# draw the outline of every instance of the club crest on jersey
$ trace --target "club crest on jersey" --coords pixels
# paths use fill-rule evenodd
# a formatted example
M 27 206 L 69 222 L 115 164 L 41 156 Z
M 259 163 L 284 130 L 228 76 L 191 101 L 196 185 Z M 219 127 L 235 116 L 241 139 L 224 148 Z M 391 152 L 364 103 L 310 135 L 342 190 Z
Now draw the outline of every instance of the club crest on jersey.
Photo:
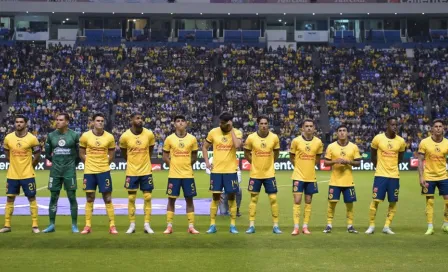
M 58 142 L 58 144 L 61 148 L 62 147 L 66 145 L 66 141 L 64 139 L 60 139 Z
M 21 148 L 22 146 L 23 145 L 19 142 L 17 142 L 16 146 L 17 148 Z
M 390 143 L 388 143 L 387 147 L 389 150 L 393 149 L 393 145 Z
M 227 138 L 225 137 L 224 137 L 220 140 L 224 143 L 227 142 Z
M 186 145 L 182 142 L 179 142 L 178 146 L 180 147 L 178 148 L 184 148 L 185 146 Z
M 439 147 L 437 146 L 436 145 L 435 151 L 440 153 L 441 151 Z
M 342 150 L 341 150 L 340 154 L 343 158 L 344 157 L 346 156 L 346 152 Z
M 263 149 L 266 148 L 266 143 L 262 142 L 261 145 L 262 150 Z
M 100 141 L 98 139 L 95 141 L 95 144 L 98 148 L 101 144 Z
M 142 143 L 141 140 L 137 138 L 136 140 L 136 144 L 139 145 L 143 144 Z
M 306 152 L 310 152 L 311 150 L 310 146 L 308 145 L 306 145 L 305 150 Z

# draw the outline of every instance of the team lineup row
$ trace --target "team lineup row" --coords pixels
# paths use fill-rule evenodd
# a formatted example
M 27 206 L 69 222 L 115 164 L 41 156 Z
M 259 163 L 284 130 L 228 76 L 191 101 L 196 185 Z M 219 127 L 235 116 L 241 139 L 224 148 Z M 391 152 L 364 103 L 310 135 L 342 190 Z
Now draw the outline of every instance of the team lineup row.
M 250 177 L 248 188 L 250 195 L 248 234 L 255 233 L 255 216 L 260 191 L 263 185 L 270 201 L 274 233 L 279 235 L 277 193 L 274 164 L 279 155 L 279 137 L 269 130 L 269 120 L 265 115 L 257 118 L 258 130 L 247 137 L 243 144 L 241 131 L 233 128 L 231 113 L 226 112 L 220 115 L 220 126 L 210 131 L 202 147 L 205 163 L 210 175 L 210 190 L 212 194 L 209 234 L 217 232 L 215 221 L 222 193 L 226 194 L 230 216 L 230 233 L 239 233 L 235 226 L 237 212 L 236 193 L 240 192 L 237 174 L 236 151 L 243 146 L 246 159 L 251 163 Z M 76 199 L 76 166 L 81 160 L 85 163 L 83 189 L 86 193 L 85 226 L 80 234 L 90 234 L 92 226 L 91 222 L 96 189 L 102 194 L 110 224 L 109 229 L 110 234 L 117 234 L 112 197 L 112 181 L 109 167 L 115 156 L 115 141 L 112 135 L 104 130 L 105 116 L 99 112 L 92 117 L 92 129 L 81 136 L 68 128 L 69 115 L 61 112 L 56 118 L 56 130 L 47 136 L 45 147 L 46 158 L 52 162 L 48 187 L 51 193 L 49 209 L 50 224 L 43 232 L 54 232 L 58 198 L 63 185 L 69 199 L 72 221 L 72 232 L 79 232 L 77 225 L 78 206 Z M 7 174 L 7 202 L 5 206 L 5 223 L 0 233 L 10 232 L 15 199 L 22 189 L 30 204 L 33 233 L 39 233 L 34 166 L 38 163 L 41 151 L 38 141 L 27 129 L 28 118 L 20 115 L 15 117 L 15 131 L 6 136 L 3 145 L 10 164 Z M 126 233 L 135 233 L 135 216 L 137 191 L 142 190 L 144 201 L 144 233 L 154 233 L 150 226 L 153 183 L 150 157 L 155 141 L 153 133 L 143 127 L 143 117 L 139 112 L 130 115 L 130 128 L 120 137 L 119 146 L 127 164 L 125 187 L 128 192 L 128 211 L 130 226 Z M 198 144 L 196 138 L 187 132 L 187 122 L 184 116 L 179 115 L 174 118 L 175 132 L 165 139 L 163 147 L 163 160 L 170 167 L 166 192 L 168 196 L 166 235 L 173 232 L 172 224 L 175 211 L 175 203 L 182 189 L 186 202 L 189 234 L 199 234 L 194 225 L 194 209 L 193 198 L 197 195 L 192 166 L 197 160 Z M 405 149 L 405 140 L 397 135 L 397 118 L 389 117 L 385 132 L 375 136 L 372 142 L 372 162 L 376 168 L 369 214 L 370 225 L 365 234 L 375 233 L 375 219 L 378 206 L 387 197 L 389 204 L 387 217 L 382 233 L 395 234 L 390 227 L 396 212 L 400 186 L 398 166 L 402 159 Z M 312 196 L 318 192 L 315 167 L 324 151 L 323 142 L 314 136 L 315 128 L 313 120 L 307 119 L 302 122 L 302 134 L 291 141 L 290 160 L 294 167 L 292 178 L 294 235 L 311 233 L 308 227 L 312 209 Z M 330 233 L 336 205 L 342 193 L 346 206 L 348 233 L 358 233 L 353 224 L 354 213 L 353 203 L 357 201 L 352 172 L 352 166 L 359 166 L 361 157 L 357 145 L 349 141 L 347 127 L 342 125 L 337 128 L 337 140 L 329 145 L 325 152 L 325 166 L 332 166 L 328 195 L 327 225 L 323 233 Z M 448 176 L 446 170 L 446 158 L 448 154 L 448 140 L 444 138 L 445 127 L 442 120 L 434 120 L 430 137 L 422 140 L 419 146 L 419 174 L 422 194 L 426 195 L 426 213 L 428 228 L 425 234 L 433 234 L 434 197 L 436 187 L 445 200 L 443 231 L 448 233 Z M 304 194 L 304 220 L 300 231 L 301 205 Z M 208 156 L 208 150 L 213 147 L 213 162 Z

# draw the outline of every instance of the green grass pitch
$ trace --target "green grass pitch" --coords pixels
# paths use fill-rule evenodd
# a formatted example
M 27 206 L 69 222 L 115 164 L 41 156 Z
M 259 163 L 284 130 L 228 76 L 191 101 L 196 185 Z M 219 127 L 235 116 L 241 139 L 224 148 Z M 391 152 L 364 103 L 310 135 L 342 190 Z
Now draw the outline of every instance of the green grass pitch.
M 422 235 L 426 230 L 424 197 L 420 195 L 417 172 L 402 172 L 400 196 L 397 213 L 392 226 L 397 235 L 393 236 L 384 235 L 380 231 L 384 223 L 387 210 L 387 203 L 380 204 L 377 219 L 377 233 L 369 236 L 363 233 L 368 225 L 368 214 L 374 172 L 355 172 L 355 178 L 358 201 L 355 205 L 355 226 L 361 233 L 356 235 L 346 233 L 345 207 L 342 201 L 338 204 L 334 222 L 334 231 L 330 234 L 321 233 L 326 223 L 327 193 L 330 172 L 318 172 L 319 187 L 320 193 L 314 197 L 310 229 L 313 233 L 309 236 L 301 235 L 292 238 L 292 201 L 290 172 L 278 172 L 276 176 L 279 187 L 280 227 L 284 233 L 280 235 L 272 235 L 270 209 L 267 197 L 263 192 L 257 209 L 256 234 L 248 235 L 244 233 L 248 225 L 248 214 L 249 194 L 244 190 L 242 208 L 243 216 L 237 219 L 238 235 L 228 233 L 229 217 L 219 216 L 217 221 L 218 233 L 213 235 L 204 234 L 209 224 L 209 216 L 196 216 L 196 227 L 202 234 L 194 236 L 187 234 L 187 221 L 185 216 L 176 216 L 174 222 L 174 234 L 162 235 L 165 225 L 165 216 L 153 216 L 151 224 L 157 234 L 145 235 L 142 230 L 143 216 L 137 216 L 137 232 L 132 235 L 125 235 L 128 224 L 128 216 L 117 216 L 118 236 L 108 235 L 108 220 L 106 216 L 94 216 L 93 221 L 93 233 L 87 236 L 70 234 L 70 216 L 57 216 L 57 233 L 32 235 L 30 228 L 31 222 L 30 216 L 12 216 L 13 232 L 0 235 L 0 271 L 97 271 L 141 271 L 145 270 L 160 271 L 297 271 L 301 269 L 321 271 L 422 271 L 446 271 L 446 254 L 448 235 L 439 230 L 443 220 L 443 200 L 437 196 L 435 207 L 435 222 L 436 234 L 429 237 Z M 154 181 L 156 189 L 153 193 L 153 198 L 165 198 L 167 172 L 154 172 Z M 123 188 L 124 172 L 113 172 L 114 197 L 126 198 L 127 193 Z M 199 198 L 208 198 L 208 176 L 202 172 L 195 172 Z M 38 196 L 49 196 L 46 186 L 49 172 L 40 171 L 37 175 Z M 40 216 L 41 230 L 48 224 L 48 216 Z M 0 187 L 5 188 L 5 172 L 0 172 Z M 248 173 L 244 172 L 242 185 L 243 189 L 247 189 Z M 78 173 L 78 188 L 82 188 L 81 179 L 83 173 Z M 79 216 L 79 228 L 84 226 L 84 216 Z M 78 196 L 84 196 L 82 190 L 78 190 Z M 5 220 L 0 215 L 0 225 Z M 98 194 L 97 201 L 102 201 Z M 66 196 L 64 191 L 61 198 Z

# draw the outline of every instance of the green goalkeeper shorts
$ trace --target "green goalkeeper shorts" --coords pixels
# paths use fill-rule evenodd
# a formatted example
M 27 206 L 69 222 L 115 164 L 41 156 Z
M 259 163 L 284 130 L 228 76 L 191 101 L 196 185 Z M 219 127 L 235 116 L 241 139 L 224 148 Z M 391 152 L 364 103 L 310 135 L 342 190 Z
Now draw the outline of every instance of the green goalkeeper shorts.
M 73 177 L 49 177 L 48 189 L 51 191 L 59 191 L 62 189 L 62 185 L 64 185 L 64 188 L 66 191 L 77 190 L 77 181 L 76 176 L 71 176 Z

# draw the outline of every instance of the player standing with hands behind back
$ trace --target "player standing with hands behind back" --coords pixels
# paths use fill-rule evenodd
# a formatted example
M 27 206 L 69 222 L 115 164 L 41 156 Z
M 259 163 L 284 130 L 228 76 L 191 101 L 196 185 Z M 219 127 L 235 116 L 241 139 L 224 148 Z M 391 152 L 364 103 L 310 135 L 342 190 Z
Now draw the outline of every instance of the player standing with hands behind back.
M 383 233 L 388 234 L 396 234 L 390 229 L 390 225 L 396 213 L 396 204 L 398 200 L 399 190 L 399 164 L 402 160 L 406 146 L 404 139 L 397 135 L 398 127 L 397 120 L 394 116 L 387 118 L 387 128 L 385 133 L 376 135 L 372 141 L 371 146 L 372 161 L 376 169 L 373 187 L 373 200 L 370 206 L 370 210 L 369 214 L 370 220 L 370 225 L 365 234 L 373 234 L 375 229 L 375 222 L 376 214 L 379 202 L 384 201 L 387 192 L 389 204 L 388 212 L 385 224 L 383 229 Z
M 6 135 L 3 143 L 6 156 L 6 159 L 11 163 L 6 175 L 7 179 L 6 185 L 7 189 L 6 193 L 7 197 L 7 201 L 5 207 L 5 222 L 4 227 L 0 229 L 0 233 L 4 233 L 11 232 L 11 219 L 14 209 L 14 203 L 16 196 L 20 194 L 20 187 L 21 187 L 30 204 L 30 211 L 32 219 L 32 233 L 39 233 L 38 224 L 38 209 L 36 199 L 36 187 L 34 167 L 38 164 L 40 157 L 41 150 L 38 140 L 33 134 L 29 133 L 27 128 L 28 118 L 22 115 L 15 116 L 15 131 Z
M 263 185 L 270 201 L 273 224 L 273 234 L 281 234 L 278 224 L 279 210 L 277 200 L 277 186 L 275 177 L 274 162 L 278 159 L 280 147 L 279 140 L 277 135 L 269 131 L 269 124 L 267 116 L 259 116 L 257 119 L 258 131 L 249 135 L 245 142 L 244 149 L 245 158 L 251 163 L 250 176 L 248 190 L 251 195 L 251 201 L 249 207 L 249 215 L 250 225 L 246 233 L 249 234 L 255 233 L 255 222 L 256 208 L 261 187 Z
M 128 216 L 131 224 L 125 234 L 135 233 L 135 222 L 136 218 L 135 214 L 136 206 L 137 190 L 139 189 L 143 192 L 144 204 L 144 233 L 151 234 L 155 233 L 150 226 L 151 213 L 152 209 L 151 203 L 152 197 L 152 191 L 154 188 L 152 173 L 152 166 L 150 158 L 155 142 L 155 138 L 153 133 L 147 129 L 143 127 L 143 117 L 141 113 L 134 112 L 130 116 L 131 128 L 122 134 L 119 141 L 119 145 L 122 153 L 127 163 L 126 178 L 124 187 L 128 192 Z
M 318 193 L 315 168 L 316 163 L 318 163 L 323 152 L 323 145 L 321 140 L 314 136 L 315 128 L 313 119 L 304 119 L 302 126 L 302 135 L 295 138 L 291 143 L 290 156 L 290 160 L 294 167 L 294 171 L 292 176 L 293 182 L 293 186 L 294 202 L 293 211 L 294 229 L 291 235 L 299 235 L 299 225 L 302 197 L 305 193 L 305 202 L 303 232 L 305 234 L 312 234 L 308 229 L 308 225 L 311 214 L 311 206 L 313 194 Z
M 242 141 L 242 132 L 234 128 L 232 121 L 233 117 L 229 112 L 225 112 L 220 115 L 220 127 L 212 129 L 209 133 L 203 145 L 202 150 L 206 167 L 211 170 L 210 181 L 210 190 L 213 194 L 210 211 L 211 222 L 208 232 L 209 234 L 217 232 L 215 221 L 223 187 L 228 196 L 228 200 L 231 218 L 230 229 L 230 233 L 237 234 L 238 232 L 235 226 L 237 211 L 237 206 L 235 196 L 239 189 L 237 170 L 236 150 L 241 147 Z M 213 145 L 213 164 L 210 164 L 208 157 L 208 148 Z
M 86 224 L 81 234 L 89 234 L 91 231 L 91 222 L 95 198 L 96 187 L 102 193 L 104 202 L 106 206 L 106 211 L 109 218 L 109 234 L 118 234 L 115 225 L 115 219 L 114 208 L 112 202 L 112 181 L 110 173 L 110 163 L 113 161 L 115 153 L 115 141 L 114 136 L 104 130 L 105 118 L 102 113 L 97 113 L 92 116 L 93 125 L 93 129 L 87 132 L 83 133 L 80 139 L 80 158 L 85 164 L 83 188 L 86 193 L 87 201 L 85 207 L 85 212 Z

